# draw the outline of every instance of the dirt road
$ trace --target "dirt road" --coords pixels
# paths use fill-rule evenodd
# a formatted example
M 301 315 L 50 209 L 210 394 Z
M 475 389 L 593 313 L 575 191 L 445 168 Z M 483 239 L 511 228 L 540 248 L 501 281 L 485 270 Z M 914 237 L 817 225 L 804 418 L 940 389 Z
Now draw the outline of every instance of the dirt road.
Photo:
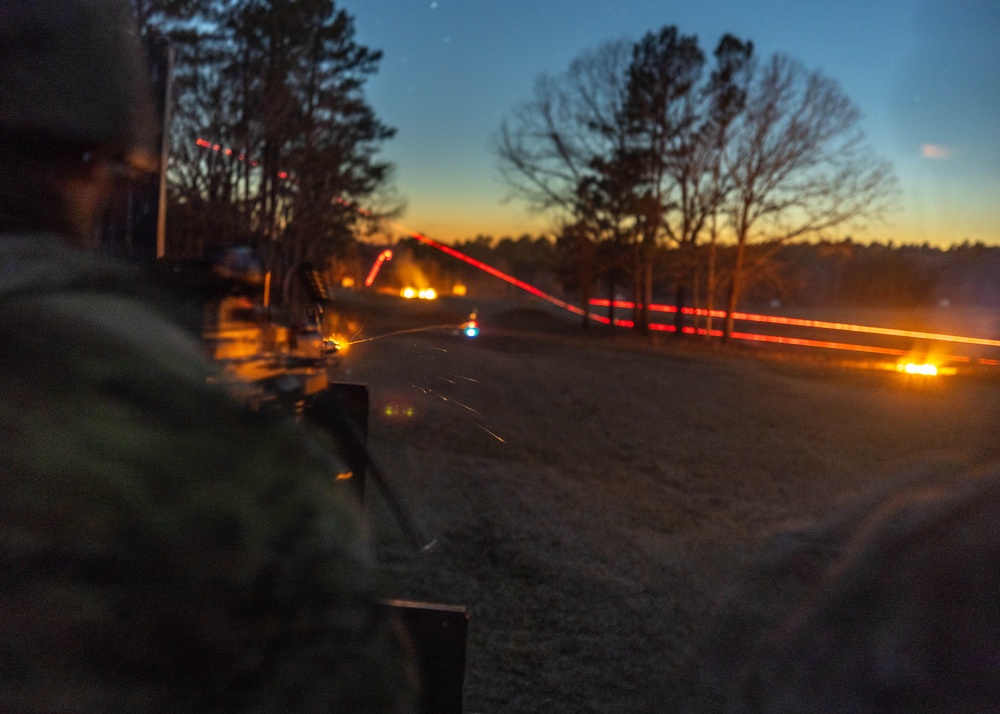
M 395 309 L 386 302 L 358 307 L 359 340 L 392 332 L 398 334 L 351 345 L 338 377 L 369 384 L 372 403 L 369 441 L 373 452 L 424 528 L 440 539 L 440 548 L 428 557 L 412 557 L 376 500 L 369 505 L 397 596 L 466 606 L 471 615 L 465 699 L 467 712 L 714 712 L 723 709 L 723 685 L 715 678 L 719 625 L 728 608 L 726 598 L 773 535 L 791 522 L 818 518 L 915 464 L 943 456 L 978 464 L 997 457 L 1000 380 L 996 374 L 929 380 L 886 372 L 757 356 L 750 351 L 721 352 L 666 339 L 659 345 L 582 333 L 575 323 L 560 322 L 532 304 L 493 305 L 482 312 L 483 334 L 471 341 L 445 329 L 422 329 L 461 321 L 467 302 Z M 785 606 L 783 582 L 762 597 Z M 725 654 L 738 659 L 737 645 Z

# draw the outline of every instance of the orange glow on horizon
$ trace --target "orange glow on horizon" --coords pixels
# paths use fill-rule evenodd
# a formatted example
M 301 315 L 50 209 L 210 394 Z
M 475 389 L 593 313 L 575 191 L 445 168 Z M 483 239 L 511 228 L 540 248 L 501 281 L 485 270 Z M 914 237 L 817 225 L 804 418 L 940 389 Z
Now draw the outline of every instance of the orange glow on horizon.
M 925 339 L 989 346 L 1000 346 L 1000 340 L 994 340 L 857 325 L 747 313 L 733 312 L 733 319 L 737 320 L 836 330 Z M 419 233 L 411 232 L 410 237 L 422 242 L 549 302 L 579 315 L 585 314 L 581 308 L 554 297 L 514 277 Z M 734 332 L 729 336 L 733 339 L 818 348 L 900 356 L 907 355 L 907 350 L 828 341 L 741 332 Z M 606 299 L 591 299 L 588 304 L 599 307 L 611 306 L 632 309 L 636 304 L 631 301 L 610 301 Z M 682 314 L 722 318 L 726 315 L 725 311 L 690 308 L 682 308 Z M 722 337 L 722 331 L 686 326 L 681 329 L 684 334 Z M 649 304 L 651 312 L 677 313 L 675 305 Z M 677 332 L 673 324 L 652 323 L 648 326 L 651 331 Z M 940 359 L 967 363 L 972 361 L 968 356 L 944 355 Z M 589 314 L 589 318 L 606 325 L 611 325 L 611 319 L 605 316 Z M 635 327 L 632 320 L 614 319 L 614 325 L 624 327 Z M 977 359 L 979 364 L 1000 366 L 1000 360 Z

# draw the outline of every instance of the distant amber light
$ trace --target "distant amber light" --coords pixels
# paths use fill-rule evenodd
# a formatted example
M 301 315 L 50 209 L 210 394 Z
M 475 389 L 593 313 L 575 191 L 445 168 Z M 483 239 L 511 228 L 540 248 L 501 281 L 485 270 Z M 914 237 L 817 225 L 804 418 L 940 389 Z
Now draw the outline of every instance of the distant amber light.
M 341 287 L 346 288 L 350 288 L 354 287 L 355 283 L 354 277 L 346 276 L 341 280 Z
M 412 299 L 417 298 L 427 300 L 433 300 L 438 297 L 437 292 L 434 288 L 424 288 L 418 289 L 411 287 L 404 287 L 400 292 L 400 296 L 407 299 Z
M 902 363 L 896 366 L 898 371 L 913 375 L 932 376 L 937 376 L 939 373 L 938 367 L 929 363 Z
M 467 294 L 467 289 L 465 285 L 461 283 L 458 283 L 453 286 L 452 291 L 452 296 L 462 297 Z

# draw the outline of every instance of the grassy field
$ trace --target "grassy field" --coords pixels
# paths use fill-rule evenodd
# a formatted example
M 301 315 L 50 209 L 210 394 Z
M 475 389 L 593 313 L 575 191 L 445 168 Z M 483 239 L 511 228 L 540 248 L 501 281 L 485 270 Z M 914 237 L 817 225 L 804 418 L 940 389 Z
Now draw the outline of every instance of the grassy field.
M 481 305 L 482 336 L 470 341 L 439 326 L 464 320 L 468 304 L 399 305 L 399 301 L 378 301 L 353 306 L 355 339 L 335 376 L 369 385 L 372 404 L 369 442 L 374 455 L 420 525 L 440 543 L 431 555 L 414 555 L 375 497 L 368 502 L 381 552 L 396 597 L 467 606 L 470 624 L 465 700 L 467 712 L 714 712 L 724 710 L 727 676 L 746 657 L 762 627 L 789 608 L 802 593 L 802 573 L 761 577 L 761 556 L 779 531 L 838 513 L 854 500 L 934 461 L 984 464 L 998 457 L 1000 367 L 939 379 L 916 378 L 793 353 L 740 348 L 719 350 L 666 337 L 656 343 L 580 329 L 528 304 Z M 823 555 L 805 570 L 822 568 Z

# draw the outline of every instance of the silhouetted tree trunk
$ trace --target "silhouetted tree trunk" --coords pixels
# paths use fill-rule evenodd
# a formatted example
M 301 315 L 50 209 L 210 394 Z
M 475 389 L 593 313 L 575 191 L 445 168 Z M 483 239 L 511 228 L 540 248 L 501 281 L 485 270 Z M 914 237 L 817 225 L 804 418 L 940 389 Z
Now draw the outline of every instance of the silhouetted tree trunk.
M 889 164 L 874 157 L 864 142 L 857 109 L 834 81 L 815 71 L 810 72 L 789 58 L 774 54 L 763 66 L 755 69 L 747 101 L 727 158 L 733 182 L 729 215 L 737 243 L 736 262 L 728 296 L 724 340 L 732 336 L 732 314 L 737 308 L 745 280 L 745 245 L 752 237 L 781 241 L 809 235 L 822 235 L 826 231 L 858 219 L 878 217 L 885 209 L 896 188 Z
M 222 243 L 252 243 L 274 257 L 276 270 L 291 270 L 303 260 L 325 265 L 330 257 L 348 252 L 358 226 L 379 216 L 354 210 L 357 202 L 380 207 L 389 199 L 390 166 L 376 158 L 379 147 L 395 133 L 375 116 L 363 97 L 364 84 L 377 70 L 382 54 L 356 43 L 352 17 L 331 2 L 282 2 L 263 0 L 132 0 L 143 21 L 156 24 L 172 38 L 177 51 L 173 154 L 168 176 L 172 202 L 186 216 L 200 211 L 207 239 Z

